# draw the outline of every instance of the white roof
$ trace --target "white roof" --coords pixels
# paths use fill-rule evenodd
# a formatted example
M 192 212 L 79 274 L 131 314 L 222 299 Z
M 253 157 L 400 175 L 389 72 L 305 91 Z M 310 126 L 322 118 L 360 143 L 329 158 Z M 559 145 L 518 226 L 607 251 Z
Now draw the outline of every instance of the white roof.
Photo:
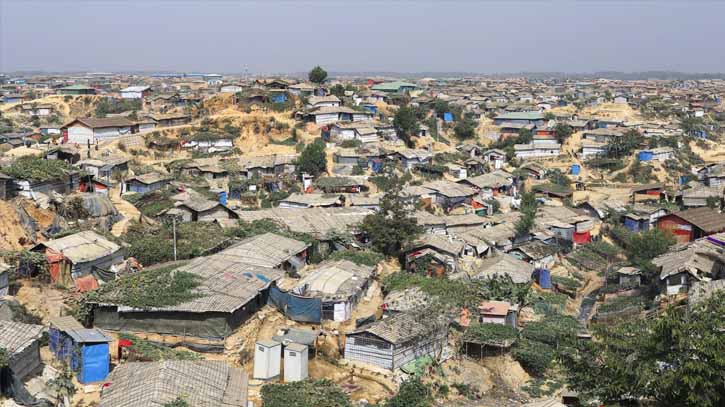
M 148 86 L 131 86 L 121 90 L 121 92 L 142 92 L 147 90 L 151 88 Z

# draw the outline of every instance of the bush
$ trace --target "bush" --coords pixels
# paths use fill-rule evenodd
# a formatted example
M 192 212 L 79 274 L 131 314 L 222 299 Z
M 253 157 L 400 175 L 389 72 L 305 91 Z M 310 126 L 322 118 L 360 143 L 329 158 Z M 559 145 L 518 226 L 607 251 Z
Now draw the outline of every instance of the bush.
M 561 344 L 570 344 L 574 342 L 581 327 L 577 320 L 568 315 L 554 314 L 547 316 L 540 321 L 530 322 L 525 325 L 521 334 L 523 338 L 533 341 L 544 343 L 555 347 Z
M 261 390 L 262 403 L 266 407 L 351 407 L 352 404 L 349 398 L 337 384 L 327 379 L 320 380 L 307 380 L 289 383 L 279 384 L 277 383 L 264 385 Z
M 379 263 L 384 260 L 384 256 L 382 254 L 369 250 L 357 251 L 359 250 L 343 250 L 334 252 L 327 258 L 331 260 L 348 260 L 358 265 L 375 266 Z
M 384 403 L 384 407 L 427 407 L 433 405 L 433 401 L 432 392 L 429 386 L 421 381 L 420 378 L 413 378 L 402 383 L 396 395 L 389 399 Z
M 488 323 L 482 324 L 475 324 L 468 327 L 465 332 L 464 336 L 465 340 L 469 340 L 472 342 L 485 344 L 488 343 L 502 343 L 515 340 L 518 336 L 518 331 L 509 325 L 505 325 Z
M 130 340 L 133 343 L 129 349 L 132 354 L 132 360 L 137 361 L 151 361 L 174 360 L 199 360 L 203 359 L 201 355 L 189 351 L 179 350 L 156 344 L 128 333 L 120 333 L 118 338 Z
M 47 181 L 63 177 L 70 170 L 70 166 L 63 160 L 48 160 L 34 156 L 26 156 L 16 159 L 10 166 L 3 169 L 4 173 L 17 179 L 43 181 Z
M 543 343 L 533 341 L 526 339 L 522 339 L 517 342 L 512 351 L 513 358 L 518 361 L 526 371 L 535 376 L 542 376 L 551 366 L 555 358 L 555 350 L 550 346 Z

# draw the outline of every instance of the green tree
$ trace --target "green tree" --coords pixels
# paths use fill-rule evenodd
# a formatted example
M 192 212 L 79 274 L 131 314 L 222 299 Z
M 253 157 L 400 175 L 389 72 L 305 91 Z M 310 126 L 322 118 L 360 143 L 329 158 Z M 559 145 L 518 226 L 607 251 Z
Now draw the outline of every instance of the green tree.
M 686 116 L 681 118 L 680 123 L 680 127 L 686 136 L 692 136 L 696 132 L 704 129 L 704 120 L 700 117 L 696 117 Z
M 454 128 L 454 133 L 456 137 L 460 140 L 464 140 L 474 138 L 475 136 L 476 125 L 475 121 L 466 118 L 466 119 L 459 121 Z
M 558 123 L 554 129 L 555 137 L 559 143 L 564 143 L 574 132 L 571 126 L 563 123 Z
M 371 240 L 373 248 L 378 252 L 390 256 L 400 257 L 402 249 L 406 247 L 416 239 L 423 232 L 422 227 L 417 224 L 417 220 L 409 215 L 409 201 L 401 194 L 405 182 L 392 170 L 387 170 L 385 175 L 388 180 L 388 188 L 380 203 L 380 210 L 373 214 L 365 216 L 360 229 L 365 232 Z
M 518 133 L 518 137 L 516 141 L 517 144 L 526 144 L 530 143 L 533 139 L 533 132 L 529 129 L 523 128 L 521 129 L 520 129 Z
M 544 119 L 548 121 L 557 119 L 556 118 L 556 117 L 552 112 L 548 111 L 544 114 Z
M 316 66 L 309 72 L 308 77 L 309 81 L 319 85 L 323 83 L 327 77 L 328 75 L 326 71 L 322 68 L 320 66 Z
M 518 221 L 514 225 L 517 238 L 518 237 L 522 237 L 527 235 L 533 227 L 536 214 L 537 204 L 536 198 L 534 193 L 530 191 L 526 191 L 522 189 L 520 208 L 521 216 Z
M 317 176 L 326 171 L 327 165 L 327 158 L 325 152 L 325 144 L 322 139 L 318 139 L 306 146 L 298 158 L 297 163 L 297 171 L 300 173 L 307 173 L 314 176 Z
M 450 107 L 448 102 L 437 98 L 433 105 L 433 109 L 438 117 L 442 117 L 444 113 L 449 112 L 450 112 Z
M 622 401 L 649 400 L 658 406 L 707 407 L 721 406 L 725 401 L 724 358 L 725 338 L 721 330 L 725 323 L 725 296 L 721 291 L 689 310 L 682 308 L 670 308 L 655 319 L 627 321 L 619 325 L 596 327 L 594 334 L 598 340 L 577 342 L 576 351 L 563 355 L 562 363 L 571 389 L 579 392 L 584 398 L 597 399 L 602 403 L 614 403 Z
M 344 86 L 340 84 L 337 84 L 330 88 L 330 93 L 334 95 L 339 97 L 343 97 L 345 93 L 345 89 L 346 90 Z
M 611 138 L 606 147 L 608 156 L 619 158 L 631 154 L 633 150 L 639 147 L 642 139 L 642 137 L 636 129 L 629 129 L 620 137 L 611 137 Z
M 670 247 L 676 243 L 674 236 L 669 232 L 654 228 L 638 234 L 633 234 L 629 240 L 627 247 L 628 257 L 635 262 L 649 261 L 660 255 L 665 253 Z
M 406 141 L 406 143 L 410 145 L 410 141 L 412 136 L 417 134 L 419 130 L 419 125 L 415 109 L 407 106 L 401 106 L 395 114 L 393 122 L 399 137 Z

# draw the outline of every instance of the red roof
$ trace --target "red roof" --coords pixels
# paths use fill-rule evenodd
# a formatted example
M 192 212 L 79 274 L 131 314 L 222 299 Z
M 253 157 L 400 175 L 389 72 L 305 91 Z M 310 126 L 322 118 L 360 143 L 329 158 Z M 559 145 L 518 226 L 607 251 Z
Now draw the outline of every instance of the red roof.
M 506 316 L 511 306 L 510 303 L 503 301 L 488 301 L 486 302 L 482 302 L 478 309 L 481 314 L 501 316 Z

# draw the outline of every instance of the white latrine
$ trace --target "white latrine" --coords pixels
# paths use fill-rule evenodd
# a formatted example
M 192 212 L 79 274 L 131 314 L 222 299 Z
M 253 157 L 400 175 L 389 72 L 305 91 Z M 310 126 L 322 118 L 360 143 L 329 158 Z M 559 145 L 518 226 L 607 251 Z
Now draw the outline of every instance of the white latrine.
M 284 381 L 287 382 L 301 381 L 308 377 L 308 346 L 296 343 L 291 343 L 284 348 Z
M 267 380 L 278 378 L 280 374 L 281 352 L 281 344 L 275 341 L 269 340 L 257 341 L 255 348 L 254 367 L 253 375 L 254 379 Z

